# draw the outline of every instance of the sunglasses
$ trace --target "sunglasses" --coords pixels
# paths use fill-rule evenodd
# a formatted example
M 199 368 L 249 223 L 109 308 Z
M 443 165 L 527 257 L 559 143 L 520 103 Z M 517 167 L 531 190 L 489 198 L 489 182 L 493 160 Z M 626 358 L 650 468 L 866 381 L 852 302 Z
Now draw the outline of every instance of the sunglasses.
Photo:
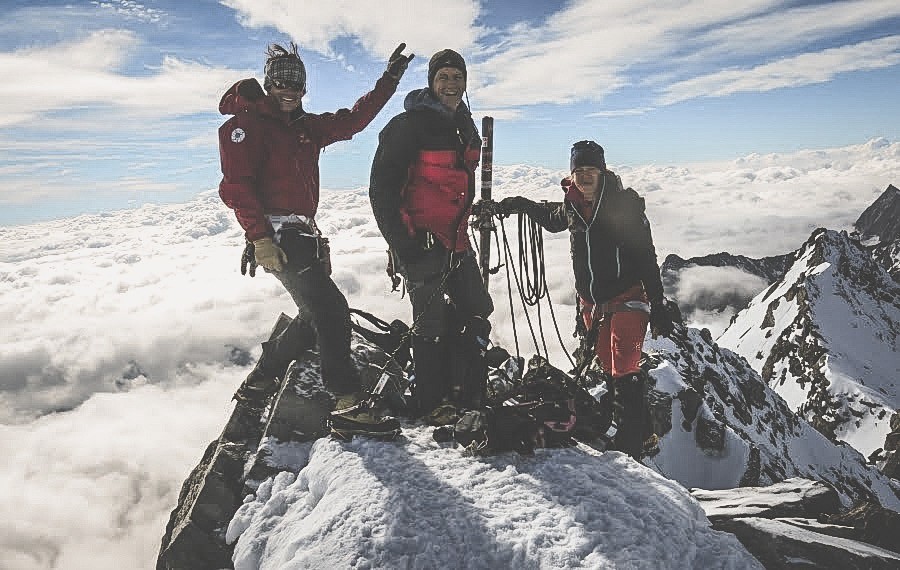
M 272 85 L 278 89 L 298 91 L 302 90 L 303 85 L 299 82 L 289 80 L 275 79 L 271 79 Z

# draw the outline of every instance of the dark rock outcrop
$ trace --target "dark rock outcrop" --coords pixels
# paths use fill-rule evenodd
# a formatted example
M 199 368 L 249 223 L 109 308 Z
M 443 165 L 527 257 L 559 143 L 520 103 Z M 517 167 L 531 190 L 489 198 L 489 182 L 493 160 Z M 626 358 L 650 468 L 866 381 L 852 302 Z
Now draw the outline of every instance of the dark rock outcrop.
M 267 430 L 267 425 L 261 421 L 269 408 L 269 424 L 280 425 L 280 414 L 271 412 L 270 406 L 277 390 L 282 393 L 289 382 L 282 382 L 280 387 L 273 381 L 270 390 L 253 398 L 236 398 L 236 405 L 219 438 L 210 443 L 200 461 L 183 484 L 176 507 L 172 512 L 166 528 L 157 562 L 157 570 L 215 570 L 232 567 L 232 549 L 225 541 L 227 526 L 248 491 L 245 471 L 258 450 Z M 311 356 L 315 338 L 313 331 L 306 327 L 302 336 L 303 342 L 299 349 Z M 271 340 L 287 327 L 291 319 L 282 313 L 272 332 Z
M 862 237 L 879 237 L 882 242 L 892 242 L 900 239 L 900 189 L 890 184 L 885 191 L 863 212 L 853 225 Z
M 900 554 L 896 553 L 900 531 L 900 514 L 884 509 L 873 503 L 864 503 L 845 513 L 839 513 L 840 504 L 837 493 L 828 484 L 796 478 L 763 488 L 745 488 L 715 491 L 692 489 L 691 494 L 698 500 L 716 529 L 735 534 L 745 547 L 768 569 L 820 568 L 885 569 L 900 567 Z

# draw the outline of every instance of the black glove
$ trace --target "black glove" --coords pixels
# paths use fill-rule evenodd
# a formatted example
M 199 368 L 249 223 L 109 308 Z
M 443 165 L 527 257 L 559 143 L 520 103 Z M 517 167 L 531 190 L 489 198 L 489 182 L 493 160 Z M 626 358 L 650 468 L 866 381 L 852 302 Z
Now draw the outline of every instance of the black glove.
M 476 217 L 482 216 L 492 217 L 498 214 L 503 214 L 500 204 L 489 199 L 482 199 L 472 205 L 472 215 Z
M 394 51 L 389 58 L 388 65 L 386 71 L 387 74 L 399 82 L 404 73 L 407 68 L 409 63 L 415 56 L 413 53 L 408 56 L 403 56 L 402 51 L 406 48 L 406 43 L 400 43 L 398 47 Z
M 246 276 L 249 266 L 249 273 L 251 277 L 255 277 L 257 264 L 255 257 L 255 247 L 252 241 L 247 241 L 246 245 L 241 258 L 241 274 Z
M 513 196 L 505 198 L 499 203 L 500 211 L 505 214 L 522 213 L 530 213 L 537 205 L 537 203 L 522 196 Z
M 667 337 L 671 335 L 674 330 L 674 325 L 677 318 L 678 309 L 676 305 L 664 298 L 663 299 L 651 302 L 650 321 L 651 334 L 654 339 L 661 335 Z

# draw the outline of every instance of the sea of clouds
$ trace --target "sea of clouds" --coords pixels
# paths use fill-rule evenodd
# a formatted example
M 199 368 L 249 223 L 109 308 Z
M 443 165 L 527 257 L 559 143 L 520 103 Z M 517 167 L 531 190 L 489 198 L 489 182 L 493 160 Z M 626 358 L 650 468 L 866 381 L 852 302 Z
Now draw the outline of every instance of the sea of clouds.
M 0 229 L 0 445 L 7 460 L 0 472 L 0 508 L 9 515 L 0 524 L 0 568 L 151 568 L 180 486 L 210 440 L 217 437 L 230 411 L 231 395 L 249 370 L 241 355 L 255 355 L 280 312 L 295 313 L 292 302 L 276 280 L 262 271 L 252 279 L 238 272 L 244 234 L 212 189 L 186 204 L 159 205 Z M 753 155 L 729 162 L 676 166 L 610 166 L 645 197 L 660 260 L 670 252 L 687 257 L 724 251 L 756 257 L 785 253 L 797 249 L 815 228 L 849 229 L 861 212 L 891 183 L 900 184 L 900 144 L 879 138 L 860 145 L 777 155 Z M 335 280 L 351 304 L 386 319 L 409 319 L 408 300 L 390 291 L 384 242 L 372 217 L 366 189 L 323 192 L 317 221 L 331 241 Z M 563 342 L 571 352 L 574 314 L 568 234 L 544 235 L 547 280 Z M 560 200 L 559 181 L 565 173 L 526 164 L 494 168 L 494 198 L 520 194 L 538 200 Z M 514 319 L 521 353 L 530 355 L 535 349 L 519 303 L 511 313 L 503 268 L 490 281 L 495 304 L 492 339 L 515 352 Z M 743 293 L 762 285 L 757 278 L 705 271 L 685 281 L 685 295 L 736 288 Z M 556 337 L 550 312 L 545 308 L 540 316 L 552 362 L 563 368 L 569 365 Z M 517 225 L 514 217 L 504 223 L 510 241 L 516 241 Z

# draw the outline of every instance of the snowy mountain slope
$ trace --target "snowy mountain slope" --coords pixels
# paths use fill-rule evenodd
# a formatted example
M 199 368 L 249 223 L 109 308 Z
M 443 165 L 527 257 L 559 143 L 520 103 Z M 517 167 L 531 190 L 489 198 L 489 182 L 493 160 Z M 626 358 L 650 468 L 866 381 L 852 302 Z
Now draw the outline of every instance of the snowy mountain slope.
M 616 452 L 600 453 L 585 447 L 537 451 L 531 458 L 509 453 L 487 458 L 466 456 L 461 448 L 433 442 L 430 428 L 405 426 L 403 440 L 383 443 L 359 438 L 348 444 L 325 438 L 288 453 L 300 462 L 268 480 L 240 508 L 228 528 L 228 540 L 235 542 L 234 559 L 236 570 L 343 567 L 394 568 L 606 568 L 638 567 L 651 562 L 655 568 L 762 568 L 731 535 L 713 531 L 701 508 L 684 488 Z
M 883 266 L 896 281 L 900 284 L 900 238 L 892 242 L 880 243 L 872 247 L 871 252 L 874 259 Z
M 793 477 L 829 482 L 837 490 L 845 506 L 874 495 L 886 507 L 900 511 L 900 487 L 867 463 L 861 454 L 848 446 L 836 445 L 791 411 L 784 399 L 768 386 L 744 358 L 715 344 L 707 331 L 681 327 L 670 339 L 647 340 L 651 358 L 658 365 L 650 372 L 655 381 L 651 396 L 655 432 L 661 435 L 660 454 L 646 462 L 661 473 L 689 488 L 723 489 L 741 486 L 766 485 Z
M 719 338 L 718 343 L 744 356 L 770 386 L 783 396 L 790 406 L 828 437 L 846 442 L 866 455 L 882 446 L 888 432 L 890 416 L 900 405 L 900 287 L 868 254 L 862 246 L 844 234 L 819 228 L 796 253 L 797 260 L 782 280 L 758 295 Z

